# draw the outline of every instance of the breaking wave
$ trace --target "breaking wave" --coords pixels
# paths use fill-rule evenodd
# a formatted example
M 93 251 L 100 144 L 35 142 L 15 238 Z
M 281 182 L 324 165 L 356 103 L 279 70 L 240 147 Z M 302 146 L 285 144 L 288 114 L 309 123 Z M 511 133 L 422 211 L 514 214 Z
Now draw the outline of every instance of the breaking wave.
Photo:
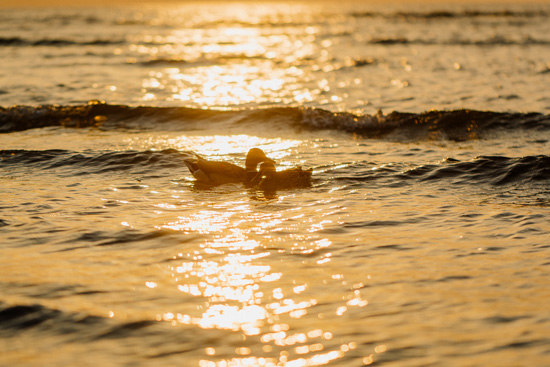
M 96 102 L 83 105 L 67 106 L 51 105 L 35 107 L 26 106 L 0 107 L 0 132 L 6 133 L 53 126 L 73 128 L 87 128 L 94 127 L 107 130 L 114 129 L 143 129 L 170 128 L 184 131 L 188 129 L 218 123 L 237 125 L 265 126 L 309 130 L 332 130 L 354 134 L 369 138 L 381 138 L 413 140 L 432 139 L 444 139 L 460 141 L 489 136 L 492 131 L 513 131 L 524 130 L 545 131 L 550 130 L 550 116 L 539 113 L 521 113 L 466 110 L 434 110 L 420 113 L 393 112 L 386 114 L 380 112 L 373 115 L 360 115 L 344 112 L 331 112 L 323 109 L 299 107 L 281 107 L 226 111 L 200 109 L 181 107 L 162 107 L 114 105 Z

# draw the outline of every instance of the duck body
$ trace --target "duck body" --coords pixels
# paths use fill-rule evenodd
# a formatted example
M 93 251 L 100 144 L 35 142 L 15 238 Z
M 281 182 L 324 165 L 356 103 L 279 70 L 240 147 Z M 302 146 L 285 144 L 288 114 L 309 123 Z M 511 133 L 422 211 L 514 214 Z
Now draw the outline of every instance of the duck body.
M 231 163 L 225 162 L 209 161 L 196 154 L 195 157 L 183 159 L 185 164 L 193 176 L 196 178 L 197 182 L 210 185 L 218 185 L 230 183 L 235 183 L 244 182 L 246 175 L 246 170 L 238 166 Z
M 274 191 L 284 189 L 307 187 L 311 186 L 312 169 L 303 170 L 301 167 L 297 167 L 277 172 L 275 166 L 272 162 L 263 162 L 260 166 L 259 172 L 256 177 L 251 181 L 252 185 L 257 184 L 259 188 L 265 191 Z
M 261 149 L 253 148 L 248 152 L 246 160 L 246 169 L 243 168 L 229 162 L 209 161 L 197 154 L 184 159 L 185 164 L 198 183 L 209 185 L 220 185 L 230 183 L 244 183 L 246 186 L 257 174 L 257 165 L 261 162 L 265 161 L 270 162 L 275 162 L 267 157 Z

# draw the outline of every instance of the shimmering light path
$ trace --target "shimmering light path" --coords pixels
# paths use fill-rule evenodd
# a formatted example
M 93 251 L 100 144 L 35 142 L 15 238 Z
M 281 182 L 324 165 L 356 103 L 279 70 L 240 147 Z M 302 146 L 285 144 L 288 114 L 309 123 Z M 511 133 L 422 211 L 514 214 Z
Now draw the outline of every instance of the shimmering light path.
M 281 105 L 322 107 L 330 110 L 375 113 L 378 109 L 419 112 L 437 108 L 457 109 L 464 108 L 499 111 L 548 111 L 549 92 L 539 86 L 548 76 L 548 49 L 550 29 L 547 20 L 548 8 L 543 4 L 510 4 L 506 6 L 449 4 L 380 4 L 345 0 L 337 2 L 319 2 L 219 3 L 149 4 L 116 8 L 53 8 L 34 13 L 30 9 L 4 10 L 0 16 L 0 46 L 8 50 L 0 79 L 2 105 L 47 103 L 60 104 L 85 103 L 93 99 L 128 105 L 183 106 L 198 108 L 229 109 Z

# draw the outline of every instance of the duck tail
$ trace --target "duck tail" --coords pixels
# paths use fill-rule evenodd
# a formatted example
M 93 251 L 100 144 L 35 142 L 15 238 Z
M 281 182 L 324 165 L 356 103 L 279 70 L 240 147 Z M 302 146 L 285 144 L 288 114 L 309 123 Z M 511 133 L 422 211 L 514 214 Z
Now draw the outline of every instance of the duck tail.
M 199 169 L 197 163 L 189 160 L 184 160 L 184 162 L 187 167 L 192 174 L 195 172 Z
M 185 157 L 183 160 L 184 163 L 192 174 L 199 170 L 198 161 L 203 158 L 194 153 L 193 155 Z

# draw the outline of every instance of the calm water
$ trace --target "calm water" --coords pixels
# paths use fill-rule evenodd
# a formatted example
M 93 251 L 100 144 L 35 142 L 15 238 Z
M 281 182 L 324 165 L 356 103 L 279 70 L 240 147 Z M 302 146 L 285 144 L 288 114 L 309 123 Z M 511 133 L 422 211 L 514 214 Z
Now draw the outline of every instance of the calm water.
M 346 2 L 339 4 L 229 3 L 100 8 L 4 10 L 0 13 L 0 185 L 0 366 L 363 366 L 550 366 L 550 88 L 550 5 L 379 7 Z M 247 150 L 259 146 L 282 167 L 301 165 L 314 168 L 313 187 L 269 194 L 237 184 L 206 188 L 197 186 L 182 161 L 190 152 L 243 165 Z

